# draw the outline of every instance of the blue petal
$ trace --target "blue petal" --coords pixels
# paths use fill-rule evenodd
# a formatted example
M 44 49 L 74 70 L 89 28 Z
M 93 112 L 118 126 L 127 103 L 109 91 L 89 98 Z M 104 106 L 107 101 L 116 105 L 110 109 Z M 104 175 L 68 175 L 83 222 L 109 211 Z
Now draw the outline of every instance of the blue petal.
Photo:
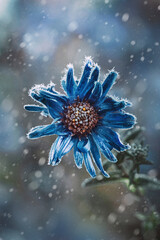
M 49 164 L 52 164 L 54 166 L 58 164 L 63 156 L 69 152 L 72 148 L 74 144 L 74 140 L 73 142 L 72 137 L 71 135 L 69 136 L 62 136 L 58 137 L 54 143 L 53 144 L 50 151 L 49 156 Z
M 65 127 L 63 123 L 58 123 L 56 126 L 56 135 L 62 136 L 65 135 L 69 135 L 70 134 L 69 130 Z
M 52 82 L 51 82 L 46 86 L 42 85 L 44 84 L 37 85 L 36 84 L 34 88 L 38 89 L 42 89 L 47 91 L 51 91 L 49 92 L 57 94 L 57 91 L 55 89 L 55 84 Z
M 112 112 L 110 112 L 106 113 L 106 114 L 101 121 L 108 127 L 117 128 L 129 128 L 133 127 L 134 123 L 135 125 L 136 119 L 133 115 L 126 113 L 125 113 L 121 111 L 120 113 Z
M 98 101 L 100 99 L 102 92 L 102 86 L 100 82 L 96 82 L 93 90 L 91 94 L 88 99 L 93 103 Z
M 66 86 L 66 91 L 69 97 L 73 97 L 73 98 L 75 97 L 75 93 L 77 86 L 77 85 L 74 80 L 73 67 L 70 66 L 67 73 Z
M 83 98 L 84 96 L 85 100 L 86 98 L 87 100 L 90 95 L 94 87 L 94 83 L 98 80 L 99 74 L 99 68 L 100 67 L 96 66 L 91 75 L 91 77 L 89 81 L 86 85 L 83 92 L 81 92 L 81 97 Z
M 49 125 L 38 126 L 31 129 L 27 135 L 28 138 L 33 139 L 39 138 L 44 136 L 56 134 L 56 125 L 57 124 L 53 123 Z
M 44 103 L 48 108 L 49 112 L 52 117 L 52 118 L 56 118 L 61 116 L 61 114 L 63 111 L 62 107 L 61 107 L 57 101 L 49 100 L 45 100 Z
M 82 168 L 83 160 L 83 156 L 81 150 L 80 152 L 76 145 L 75 144 L 74 149 L 74 158 L 76 165 L 78 168 Z
M 43 98 L 38 95 L 34 90 L 35 89 L 31 89 L 29 94 L 31 97 L 32 99 L 33 97 L 33 100 L 37 101 L 41 103 L 42 103 Z
M 46 86 L 46 90 L 51 92 L 55 94 L 57 94 L 57 91 L 55 89 L 55 84 L 52 82 L 51 82 Z M 44 86 L 43 89 L 45 89 Z
M 115 98 L 109 97 L 107 96 L 104 101 L 104 102 L 100 104 L 98 103 L 101 110 L 100 109 L 99 114 L 104 114 L 108 111 L 117 111 L 125 108 L 126 107 L 131 106 L 131 103 L 128 102 L 124 100 L 119 101 L 114 99 Z
M 80 151 L 84 153 L 85 152 L 91 151 L 90 150 L 90 143 L 88 139 L 87 138 L 83 138 L 78 142 L 77 147 Z
M 92 68 L 92 63 L 91 59 L 88 59 L 86 65 L 85 65 L 83 73 L 81 79 L 77 88 L 76 95 L 79 95 L 81 99 L 81 94 L 83 91 L 88 81 Z
M 125 145 L 121 142 L 119 138 L 119 134 L 114 131 L 111 129 L 104 126 L 99 126 L 94 130 L 96 134 L 101 136 L 103 139 L 108 141 L 111 145 L 114 148 L 119 151 L 123 151 L 127 149 L 129 149 L 129 145 Z
M 66 84 L 66 82 L 63 78 L 61 81 L 61 85 L 64 91 L 67 93 Z
M 94 168 L 90 154 L 90 152 L 85 152 L 84 155 L 84 162 L 87 170 L 91 177 L 94 178 L 96 177 L 96 173 Z
M 45 99 L 42 99 L 41 103 L 42 103 L 48 108 L 49 114 L 50 114 L 52 118 L 56 118 L 61 117 L 61 114 L 63 110 L 63 107 L 58 102 L 53 100 L 47 99 L 43 98 Z
M 103 92 L 102 97 L 106 97 L 105 96 L 108 92 L 114 83 L 118 75 L 116 72 L 112 71 L 108 74 L 108 75 L 106 79 L 104 81 L 102 87 L 103 85 Z
M 50 83 L 49 86 L 48 84 L 46 88 L 44 85 L 36 85 L 32 88 L 29 90 L 29 94 L 34 100 L 39 101 L 41 102 L 42 98 L 43 97 L 39 95 L 39 91 L 42 90 L 43 90 L 50 93 L 54 94 L 58 94 L 59 93 L 53 90 L 54 88 L 54 87 L 53 83 Z
M 117 159 L 116 158 L 110 150 L 108 146 L 108 142 L 99 136 L 95 134 L 93 134 L 94 139 L 99 147 L 100 147 L 102 154 L 110 161 L 115 163 L 116 161 L 117 163 Z
M 109 174 L 105 171 L 104 171 L 101 158 L 98 147 L 97 146 L 97 145 L 93 139 L 93 138 L 90 134 L 89 139 L 91 143 L 91 152 L 94 160 L 97 166 L 104 176 L 108 178 L 109 176 Z
M 98 81 L 99 73 L 100 71 L 98 65 L 97 65 L 93 71 L 91 75 L 91 77 L 88 84 L 91 85 L 89 84 L 93 84 L 93 86 L 95 82 Z
M 58 94 L 57 92 L 57 94 L 49 92 L 50 91 L 43 90 L 39 90 L 39 95 L 43 98 L 49 98 L 49 99 L 58 101 L 58 103 L 63 104 L 61 105 L 67 104 L 68 100 L 68 98 L 64 95 Z
M 43 97 L 38 94 L 37 95 L 37 90 L 36 88 L 32 88 L 30 91 L 30 96 L 35 100 L 40 102 L 45 105 L 48 109 L 51 116 L 51 117 L 56 118 L 61 116 L 62 110 L 62 104 L 59 104 L 57 101 L 48 99 L 48 98 Z
M 45 115 L 48 115 L 48 111 L 46 107 L 35 105 L 25 105 L 24 108 L 25 110 L 33 112 L 44 112 Z
M 60 149 L 58 155 L 60 157 L 64 156 L 66 154 L 71 150 L 74 145 L 73 137 L 70 135 L 69 136 L 65 136 Z

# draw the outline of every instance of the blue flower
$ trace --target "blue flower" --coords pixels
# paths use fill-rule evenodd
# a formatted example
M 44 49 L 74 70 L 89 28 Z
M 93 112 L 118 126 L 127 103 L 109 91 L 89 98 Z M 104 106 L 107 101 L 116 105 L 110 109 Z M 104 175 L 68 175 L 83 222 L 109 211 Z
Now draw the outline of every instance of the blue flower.
M 137 118 L 123 110 L 132 104 L 124 100 L 115 99 L 107 94 L 114 83 L 118 74 L 112 69 L 102 83 L 99 80 L 99 67 L 89 58 L 86 59 L 82 75 L 79 81 L 74 78 L 73 66 L 69 63 L 65 78 L 61 79 L 61 84 L 66 94 L 61 94 L 55 90 L 53 82 L 46 86 L 42 85 L 36 85 L 29 91 L 29 95 L 36 101 L 42 105 L 25 105 L 25 110 L 36 112 L 40 112 L 44 115 L 53 118 L 53 122 L 49 125 L 38 126 L 31 129 L 28 134 L 28 138 L 33 139 L 54 134 L 59 135 L 51 147 L 48 164 L 54 166 L 60 163 L 62 157 L 74 147 L 74 155 L 75 163 L 78 168 L 82 168 L 83 162 L 90 176 L 95 178 L 96 172 L 93 163 L 94 162 L 105 177 L 109 177 L 109 175 L 103 168 L 100 152 L 111 162 L 116 162 L 117 160 L 111 150 L 123 151 L 128 149 L 130 145 L 124 145 L 121 141 L 118 133 L 113 130 L 118 128 L 123 129 L 132 128 Z

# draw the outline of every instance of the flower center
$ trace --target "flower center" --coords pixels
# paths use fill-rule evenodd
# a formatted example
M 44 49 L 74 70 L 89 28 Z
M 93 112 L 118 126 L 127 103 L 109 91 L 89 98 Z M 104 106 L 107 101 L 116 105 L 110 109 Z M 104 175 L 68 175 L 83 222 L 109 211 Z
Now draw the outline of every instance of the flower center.
M 99 117 L 96 111 L 92 105 L 88 102 L 79 101 L 78 97 L 77 100 L 72 104 L 66 107 L 64 107 L 64 109 L 62 121 L 67 128 L 75 135 L 79 135 L 80 136 L 84 135 L 84 136 L 90 133 L 92 129 L 96 126 L 99 119 Z

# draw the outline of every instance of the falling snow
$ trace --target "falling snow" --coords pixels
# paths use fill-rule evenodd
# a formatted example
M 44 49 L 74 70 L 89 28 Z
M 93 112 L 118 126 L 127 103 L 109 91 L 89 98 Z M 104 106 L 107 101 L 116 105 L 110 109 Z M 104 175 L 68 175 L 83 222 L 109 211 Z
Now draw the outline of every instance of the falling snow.
M 146 142 L 149 146 L 148 160 L 152 161 L 153 165 L 142 166 L 150 178 L 159 178 L 160 113 L 159 109 L 160 95 L 160 72 L 159 68 L 160 50 L 160 38 L 159 23 L 160 5 L 159 1 L 146 0 L 142 1 L 118 1 L 104 0 L 100 1 L 80 0 L 74 1 L 70 0 L 52 1 L 47 0 L 27 1 L 0 0 L 0 122 L 1 126 L 0 137 L 0 240 L 6 240 L 10 239 L 19 240 L 37 239 L 44 240 L 48 239 L 75 240 L 104 240 L 108 239 L 121 240 L 159 239 L 156 235 L 156 226 L 149 232 L 143 229 L 140 220 L 135 217 L 136 213 L 141 210 L 146 218 L 151 204 L 155 204 L 154 208 L 159 209 L 158 203 L 160 202 L 159 194 L 151 191 L 140 200 L 135 197 L 133 186 L 130 185 L 131 191 L 121 182 L 100 185 L 85 188 L 80 185 L 88 177 L 85 171 L 77 169 L 74 163 L 72 153 L 66 155 L 59 166 L 53 168 L 48 166 L 48 150 L 55 138 L 54 134 L 46 140 L 29 141 L 26 137 L 28 130 L 37 125 L 47 125 L 51 122 L 44 112 L 39 118 L 37 113 L 30 115 L 24 111 L 23 106 L 29 102 L 28 91 L 33 85 L 42 83 L 46 84 L 52 81 L 56 83 L 56 89 L 61 92 L 60 82 L 63 71 L 68 62 L 73 62 L 75 67 L 74 72 L 78 80 L 81 75 L 80 70 L 85 56 L 93 56 L 94 62 L 101 66 L 100 83 L 104 78 L 105 70 L 115 69 L 122 75 L 111 90 L 111 96 L 124 97 L 131 100 L 133 112 L 137 117 L 137 125 L 143 126 L 145 130 Z M 104 177 L 98 173 L 95 181 L 104 181 Z M 156 223 L 155 210 L 152 217 Z M 128 160 L 126 170 L 130 165 L 130 161 Z
M 127 22 L 129 19 L 129 14 L 128 13 L 124 13 L 122 16 L 122 20 L 123 22 Z

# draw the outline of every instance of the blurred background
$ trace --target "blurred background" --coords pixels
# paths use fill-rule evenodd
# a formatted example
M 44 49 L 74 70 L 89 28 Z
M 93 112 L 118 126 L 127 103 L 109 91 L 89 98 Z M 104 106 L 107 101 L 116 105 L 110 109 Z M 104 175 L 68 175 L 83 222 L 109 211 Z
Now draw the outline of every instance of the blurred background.
M 143 239 L 140 228 L 140 223 L 132 214 L 143 205 L 120 184 L 116 184 L 85 188 L 81 188 L 81 183 L 85 178 L 89 177 L 85 169 L 79 170 L 75 167 L 74 161 L 71 153 L 64 157 L 60 165 L 54 168 L 46 164 L 50 147 L 56 137 L 52 136 L 33 141 L 26 139 L 26 134 L 31 127 L 50 123 L 51 119 L 43 117 L 36 113 L 24 112 L 23 105 L 34 102 L 28 97 L 28 90 L 35 84 L 47 84 L 52 80 L 56 85 L 56 89 L 60 91 L 60 80 L 64 73 L 64 69 L 68 63 L 73 63 L 75 68 L 75 75 L 79 78 L 81 74 L 81 69 L 85 56 L 92 56 L 94 61 L 101 66 L 101 81 L 108 71 L 114 67 L 120 73 L 120 77 L 111 92 L 114 95 L 128 99 L 133 102 L 133 107 L 129 110 L 137 116 L 138 124 L 146 128 L 145 134 L 146 140 L 150 147 L 149 154 L 149 159 L 155 163 L 152 167 L 145 168 L 141 170 L 156 178 L 159 174 L 160 138 L 160 52 L 160 0 L 155 0 L 29 0 L 0 0 L 0 133 L 0 240 L 26 240 L 30 239 L 47 240 L 104 240 L 108 239 L 115 240 L 138 240 Z M 150 201 L 159 208 L 158 204 L 160 200 L 159 193 L 148 192 Z

